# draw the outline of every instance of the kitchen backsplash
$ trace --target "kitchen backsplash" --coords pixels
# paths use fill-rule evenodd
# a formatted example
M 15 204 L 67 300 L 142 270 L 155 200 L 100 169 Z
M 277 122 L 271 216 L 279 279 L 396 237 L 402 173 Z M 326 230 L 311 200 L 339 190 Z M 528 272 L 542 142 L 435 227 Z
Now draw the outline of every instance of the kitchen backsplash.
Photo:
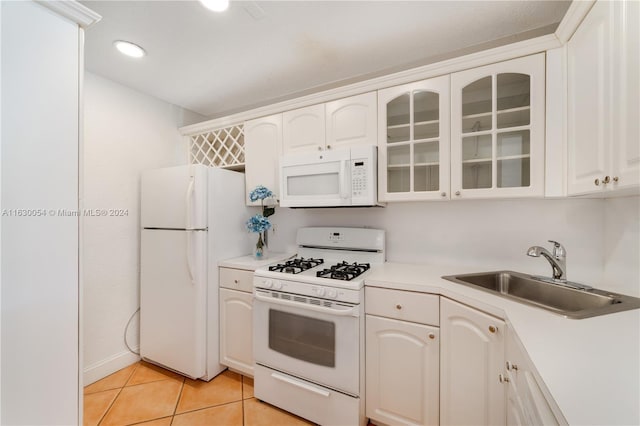
M 638 215 L 631 210 L 638 207 L 638 196 L 614 199 L 492 200 L 478 201 L 394 203 L 384 208 L 320 209 L 280 209 L 274 219 L 276 230 L 270 237 L 270 248 L 278 251 L 295 250 L 295 231 L 302 226 L 328 225 L 343 226 L 366 226 L 385 229 L 387 237 L 387 260 L 401 263 L 456 264 L 510 269 L 533 274 L 550 275 L 551 271 L 548 262 L 526 256 L 526 249 L 532 245 L 550 246 L 549 239 L 559 240 L 567 249 L 568 279 L 637 296 L 640 295 L 638 256 Z

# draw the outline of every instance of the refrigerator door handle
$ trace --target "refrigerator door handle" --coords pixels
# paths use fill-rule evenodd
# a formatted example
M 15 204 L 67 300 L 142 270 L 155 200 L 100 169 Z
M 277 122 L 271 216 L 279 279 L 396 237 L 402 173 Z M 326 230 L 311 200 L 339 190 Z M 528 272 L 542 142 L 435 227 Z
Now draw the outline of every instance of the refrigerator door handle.
M 190 176 L 190 181 L 186 193 L 186 229 L 190 229 L 191 227 L 192 212 L 193 196 L 195 188 L 195 181 L 194 176 Z
M 194 275 L 192 267 L 192 256 L 191 254 L 192 250 L 191 251 L 192 242 L 191 231 L 187 229 L 186 234 L 186 253 L 187 267 L 190 280 L 191 284 L 195 284 Z

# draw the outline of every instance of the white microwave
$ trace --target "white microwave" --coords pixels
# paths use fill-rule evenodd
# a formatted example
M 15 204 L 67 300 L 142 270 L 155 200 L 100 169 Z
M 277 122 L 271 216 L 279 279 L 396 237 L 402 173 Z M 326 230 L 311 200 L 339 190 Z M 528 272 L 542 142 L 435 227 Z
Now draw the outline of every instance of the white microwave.
M 322 151 L 315 153 L 299 154 L 282 157 L 280 165 L 280 206 L 285 207 L 335 207 L 358 206 L 377 206 L 377 148 L 373 144 L 346 148 Z

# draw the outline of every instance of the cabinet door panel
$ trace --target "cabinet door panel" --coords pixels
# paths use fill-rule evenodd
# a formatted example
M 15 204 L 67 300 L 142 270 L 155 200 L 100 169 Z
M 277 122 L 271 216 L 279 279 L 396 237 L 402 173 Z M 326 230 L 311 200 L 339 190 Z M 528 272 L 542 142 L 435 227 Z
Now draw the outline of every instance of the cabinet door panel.
M 439 420 L 439 328 L 367 315 L 366 320 L 366 386 L 366 404 L 367 416 L 389 425 L 437 425 Z
M 252 325 L 253 317 L 252 313 L 253 301 L 253 294 L 225 289 L 220 289 L 220 355 L 221 363 L 241 372 L 246 375 L 253 377 L 253 330 Z
M 619 53 L 614 61 L 617 74 L 614 79 L 613 102 L 612 100 L 613 116 L 618 121 L 614 129 L 613 157 L 612 174 L 619 179 L 611 185 L 614 189 L 640 185 L 640 119 L 640 70 L 640 7 L 640 1 L 626 1 L 624 2 L 615 2 L 616 16 L 617 21 L 623 24 L 614 26 L 615 34 L 615 46 L 621 46 L 615 52 Z
M 325 104 L 319 104 L 283 113 L 283 154 L 289 154 L 321 150 L 325 148 Z
M 385 89 L 378 92 L 378 192 L 380 201 L 399 201 L 436 199 L 441 200 L 448 199 L 450 153 L 449 140 L 449 75 L 419 82 Z
M 484 313 L 441 297 L 441 332 L 443 337 L 441 344 L 441 425 L 505 425 L 505 386 L 499 382 L 499 374 L 503 373 L 504 357 L 504 339 L 505 323 L 501 320 Z
M 465 198 L 484 198 L 530 196 L 544 195 L 544 156 L 545 66 L 543 53 L 455 73 L 451 77 L 451 190 L 454 199 Z
M 567 424 L 557 405 L 544 385 L 526 351 L 513 331 L 509 330 L 506 340 L 506 374 L 509 378 L 508 389 L 508 405 L 507 418 L 509 426 L 517 424 L 530 426 Z
M 376 91 L 327 103 L 325 107 L 326 115 L 326 144 L 328 149 L 357 145 L 375 145 L 377 141 L 377 100 Z
M 568 144 L 568 194 L 574 194 L 601 191 L 605 185 L 594 185 L 595 179 L 601 180 L 606 174 L 609 166 L 608 145 L 611 141 L 610 110 L 609 98 L 610 92 L 609 82 L 610 76 L 608 61 L 611 40 L 610 15 L 609 8 L 613 8 L 613 2 L 597 2 L 573 36 L 567 45 L 568 63 L 568 126 L 567 130 Z
M 253 202 L 249 201 L 249 192 L 259 185 L 263 185 L 277 195 L 279 191 L 279 159 L 282 148 L 282 113 L 271 116 L 248 121 L 244 124 L 245 162 L 245 193 L 247 205 L 260 205 L 260 201 Z

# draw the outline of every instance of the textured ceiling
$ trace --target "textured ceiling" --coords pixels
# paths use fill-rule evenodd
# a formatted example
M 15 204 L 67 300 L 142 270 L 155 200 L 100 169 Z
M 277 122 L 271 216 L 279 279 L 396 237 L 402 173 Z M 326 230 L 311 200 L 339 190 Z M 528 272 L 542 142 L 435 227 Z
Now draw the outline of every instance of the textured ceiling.
M 87 30 L 85 62 L 87 70 L 166 101 L 189 109 L 209 117 L 217 117 L 323 89 L 429 63 L 460 51 L 472 51 L 474 47 L 504 44 L 516 40 L 552 32 L 568 8 L 569 1 L 233 1 L 226 12 L 219 14 L 208 11 L 196 1 L 84 1 L 83 4 L 102 15 L 102 20 Z M 137 60 L 121 56 L 111 44 L 118 39 L 129 40 L 144 47 L 149 54 Z

